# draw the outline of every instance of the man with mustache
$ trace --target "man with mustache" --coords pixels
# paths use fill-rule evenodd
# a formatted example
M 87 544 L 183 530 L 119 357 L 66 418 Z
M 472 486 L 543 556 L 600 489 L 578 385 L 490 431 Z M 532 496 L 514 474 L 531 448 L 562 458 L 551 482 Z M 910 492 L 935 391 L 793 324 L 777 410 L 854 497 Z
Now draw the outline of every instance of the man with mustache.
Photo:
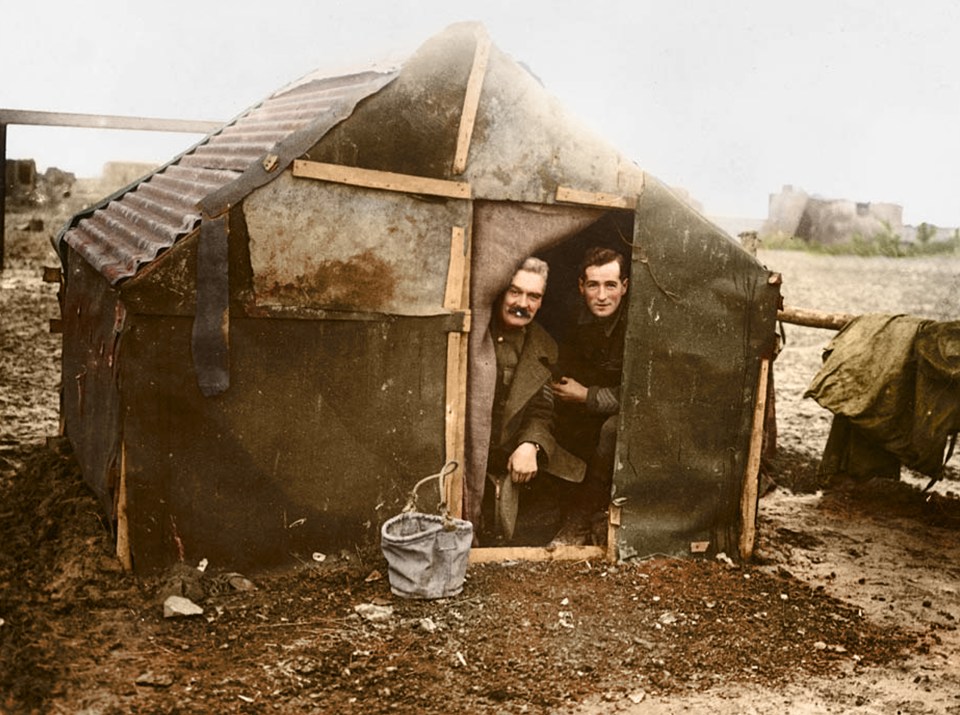
M 496 382 L 493 405 L 488 470 L 495 493 L 495 520 L 497 529 L 507 541 L 513 538 L 519 502 L 519 487 L 530 482 L 543 470 L 562 479 L 574 481 L 583 479 L 585 464 L 557 446 L 553 434 L 553 397 L 550 386 L 550 372 L 545 363 L 555 364 L 559 353 L 555 341 L 534 319 L 542 303 L 548 276 L 548 265 L 540 259 L 529 257 L 522 263 L 496 305 L 490 326 L 496 354 Z
M 601 543 L 605 534 L 602 517 L 610 501 L 620 402 L 620 391 L 626 323 L 624 298 L 628 288 L 624 255 L 610 249 L 595 247 L 587 250 L 581 265 L 578 286 L 584 302 L 580 315 L 561 345 L 559 369 L 564 376 L 551 385 L 557 401 L 557 437 L 560 442 L 587 463 L 586 475 L 582 483 L 571 486 L 564 526 L 550 544 L 582 545 L 591 540 L 592 532 L 602 534 L 592 540 Z M 595 531 L 591 528 L 594 521 L 599 528 Z

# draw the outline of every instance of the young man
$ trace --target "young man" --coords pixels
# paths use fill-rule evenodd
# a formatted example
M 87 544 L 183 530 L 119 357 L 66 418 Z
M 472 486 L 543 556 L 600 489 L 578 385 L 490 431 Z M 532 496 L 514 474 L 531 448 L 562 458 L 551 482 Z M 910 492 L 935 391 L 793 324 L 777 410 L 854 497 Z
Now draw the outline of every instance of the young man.
M 628 286 L 623 255 L 610 249 L 593 247 L 587 251 L 581 265 L 578 287 L 583 300 L 583 309 L 560 348 L 560 367 L 563 377 L 551 385 L 557 401 L 557 434 L 559 442 L 587 463 L 586 478 L 572 489 L 564 525 L 552 543 L 557 544 L 586 544 L 591 536 L 591 521 L 601 516 L 609 504 L 616 443 L 626 321 L 624 316 Z
M 512 277 L 510 284 L 499 299 L 490 326 L 496 354 L 496 383 L 493 406 L 488 469 L 497 494 L 496 511 L 501 532 L 506 539 L 512 538 L 518 509 L 518 486 L 534 479 L 542 467 L 559 478 L 576 481 L 583 478 L 584 465 L 556 445 L 553 433 L 553 397 L 550 387 L 550 372 L 543 362 L 556 363 L 558 355 L 557 345 L 547 332 L 534 321 L 546 288 L 548 266 L 544 261 L 532 257 L 526 259 Z

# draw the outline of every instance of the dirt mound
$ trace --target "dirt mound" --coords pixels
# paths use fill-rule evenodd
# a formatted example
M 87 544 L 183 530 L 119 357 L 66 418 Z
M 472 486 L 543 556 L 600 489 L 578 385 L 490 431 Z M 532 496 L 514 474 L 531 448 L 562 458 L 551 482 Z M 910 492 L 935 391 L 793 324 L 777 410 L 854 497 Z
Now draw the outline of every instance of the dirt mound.
M 164 621 L 159 599 L 164 579 L 141 580 L 119 572 L 97 500 L 82 482 L 74 462 L 38 446 L 24 453 L 17 473 L 8 468 L 0 490 L 0 540 L 5 546 L 0 564 L 0 664 L 0 684 L 6 712 L 79 708 L 97 712 L 126 712 L 146 707 L 151 712 L 246 712 L 271 707 L 286 712 L 348 712 L 362 704 L 366 712 L 492 712 L 524 706 L 526 712 L 550 712 L 589 699 L 613 702 L 749 682 L 771 687 L 813 676 L 836 676 L 901 659 L 909 649 L 925 646 L 922 635 L 872 625 L 859 610 L 775 567 L 736 567 L 720 562 L 660 560 L 614 566 L 601 563 L 517 563 L 471 567 L 463 596 L 445 601 L 408 601 L 391 596 L 380 554 L 351 554 L 283 573 L 256 575 L 257 591 L 233 591 L 213 567 L 197 578 L 204 617 Z M 354 609 L 362 603 L 393 609 L 383 620 L 365 620 Z

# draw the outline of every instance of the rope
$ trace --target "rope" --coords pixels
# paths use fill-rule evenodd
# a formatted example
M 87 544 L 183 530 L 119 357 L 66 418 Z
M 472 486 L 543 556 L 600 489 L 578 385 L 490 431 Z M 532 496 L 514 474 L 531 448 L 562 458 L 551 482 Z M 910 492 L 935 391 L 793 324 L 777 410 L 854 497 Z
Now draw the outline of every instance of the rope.
M 451 474 L 457 469 L 458 465 L 456 461 L 451 460 L 444 465 L 440 472 L 425 477 L 418 481 L 412 489 L 402 512 L 407 513 L 413 511 L 415 507 L 417 498 L 417 492 L 421 486 L 433 479 L 439 479 L 439 487 L 441 500 L 437 507 L 440 515 L 444 517 L 444 527 L 447 529 L 453 528 L 453 522 L 449 516 L 449 511 L 445 499 L 446 489 L 445 478 Z

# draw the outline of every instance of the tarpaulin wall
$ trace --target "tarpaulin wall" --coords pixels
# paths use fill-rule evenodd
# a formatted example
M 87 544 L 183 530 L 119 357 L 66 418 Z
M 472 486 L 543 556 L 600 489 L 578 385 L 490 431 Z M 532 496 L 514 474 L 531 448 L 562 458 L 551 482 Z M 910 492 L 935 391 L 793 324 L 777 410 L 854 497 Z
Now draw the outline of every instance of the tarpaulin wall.
M 624 499 L 619 548 L 622 557 L 656 554 L 683 555 L 706 545 L 709 552 L 737 553 L 740 500 L 749 447 L 761 356 L 772 357 L 779 289 L 768 280 L 771 274 L 729 238 L 670 194 L 666 188 L 649 178 L 636 212 L 619 442 L 615 478 L 615 497 Z

